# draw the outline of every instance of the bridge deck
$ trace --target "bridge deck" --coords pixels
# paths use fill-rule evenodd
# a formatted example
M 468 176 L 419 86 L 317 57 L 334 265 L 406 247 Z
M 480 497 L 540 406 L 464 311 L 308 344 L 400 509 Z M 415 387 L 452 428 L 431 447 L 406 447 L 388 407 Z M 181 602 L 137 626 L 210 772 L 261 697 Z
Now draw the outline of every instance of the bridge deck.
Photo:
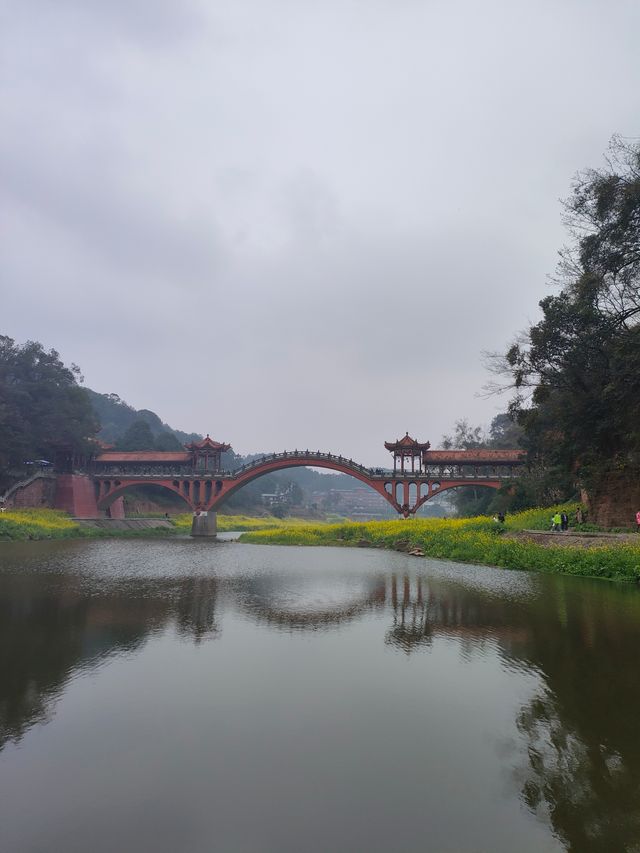
M 478 460 L 477 454 L 471 454 L 468 463 L 461 456 L 460 450 L 451 454 L 450 458 L 443 455 L 436 464 L 428 466 L 420 471 L 395 471 L 376 468 L 369 468 L 340 455 L 316 451 L 287 451 L 263 456 L 235 470 L 212 472 L 166 466 L 152 465 L 153 471 L 141 471 L 140 467 L 112 464 L 107 468 L 93 471 L 95 477 L 105 479 L 113 475 L 147 478 L 162 476 L 183 479 L 230 480 L 237 479 L 254 470 L 276 464 L 281 468 L 283 462 L 293 462 L 298 466 L 321 467 L 326 464 L 337 465 L 373 480 L 382 481 L 391 480 L 410 480 L 426 482 L 436 477 L 454 479 L 466 478 L 473 479 L 517 476 L 513 470 L 522 464 L 522 460 L 510 458 L 495 458 Z

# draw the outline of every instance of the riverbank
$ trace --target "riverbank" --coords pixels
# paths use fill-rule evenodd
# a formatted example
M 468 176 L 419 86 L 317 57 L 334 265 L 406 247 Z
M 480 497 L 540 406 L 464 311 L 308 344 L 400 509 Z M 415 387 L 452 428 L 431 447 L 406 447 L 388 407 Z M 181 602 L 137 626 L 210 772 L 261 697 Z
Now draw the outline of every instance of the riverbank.
M 218 532 L 243 531 L 240 541 L 266 544 L 352 546 L 383 548 L 456 561 L 507 568 L 605 578 L 630 582 L 640 582 L 640 541 L 631 534 L 614 534 L 578 528 L 566 533 L 549 533 L 549 519 L 555 508 L 530 510 L 509 516 L 503 525 L 485 517 L 466 519 L 416 519 L 367 522 L 311 523 L 304 519 L 255 518 L 246 516 L 218 515 Z M 89 524 L 60 511 L 28 509 L 0 514 L 0 541 L 93 538 L 163 537 L 189 534 L 191 527 L 191 513 L 167 519 L 132 519 L 121 525 Z M 564 509 L 572 516 L 575 507 L 565 505 Z
M 0 514 L 0 541 L 64 539 L 86 538 L 161 537 L 176 535 L 189 535 L 193 516 L 189 513 L 169 518 L 130 518 L 119 520 L 98 519 L 94 520 L 75 519 L 61 511 L 46 509 L 10 510 Z M 217 522 L 218 532 L 272 530 L 282 528 L 292 529 L 309 523 L 301 519 L 281 519 L 271 516 L 256 518 L 238 515 L 226 515 L 218 514 Z
M 550 518 L 556 507 L 526 511 L 508 517 L 506 523 L 500 524 L 487 517 L 464 519 L 416 519 L 358 523 L 353 522 L 331 525 L 300 525 L 295 528 L 284 528 L 243 533 L 240 541 L 267 544 L 352 546 L 384 548 L 443 559 L 505 568 L 603 578 L 629 582 L 640 582 L 640 544 L 625 536 L 613 538 L 601 536 L 595 545 L 587 531 L 577 536 L 560 533 L 541 535 L 541 541 L 535 541 L 537 531 L 548 531 Z M 565 509 L 571 517 L 575 509 L 574 505 L 564 505 L 557 510 Z

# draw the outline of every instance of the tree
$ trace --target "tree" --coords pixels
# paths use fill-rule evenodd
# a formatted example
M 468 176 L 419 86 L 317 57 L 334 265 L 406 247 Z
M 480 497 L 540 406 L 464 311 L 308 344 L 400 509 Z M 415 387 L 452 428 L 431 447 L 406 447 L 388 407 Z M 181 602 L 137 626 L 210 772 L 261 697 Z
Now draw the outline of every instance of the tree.
M 472 426 L 465 417 L 456 421 L 453 434 L 442 436 L 441 445 L 444 449 L 465 450 L 486 448 L 491 449 L 513 449 L 519 447 L 523 431 L 508 413 L 500 413 L 493 418 L 488 433 L 480 425 Z M 524 508 L 531 505 L 528 498 L 528 493 L 521 489 L 516 495 L 511 488 L 499 490 L 498 494 L 485 488 L 477 488 L 473 486 L 467 486 L 453 491 L 452 500 L 458 514 L 464 516 L 472 516 L 507 510 Z
M 180 443 L 174 434 L 164 430 L 155 436 L 155 448 L 161 451 L 180 451 L 184 450 L 184 446 Z
M 441 442 L 441 446 L 445 449 L 475 449 L 487 446 L 487 439 L 482 426 L 471 426 L 466 418 L 462 418 L 455 422 L 454 431 L 453 435 L 443 435 Z
M 0 471 L 21 466 L 24 462 L 39 458 L 52 459 L 60 450 L 77 455 L 88 452 L 90 445 L 89 439 L 94 436 L 98 428 L 88 396 L 79 383 L 81 376 L 78 366 L 66 367 L 55 350 L 46 351 L 39 342 L 29 341 L 21 346 L 8 336 L 0 336 Z
M 521 447 L 521 443 L 524 437 L 524 432 L 521 426 L 506 412 L 497 415 L 493 418 L 489 430 L 489 439 L 488 446 L 495 449 L 517 449 Z
M 147 421 L 142 419 L 137 419 L 130 426 L 116 444 L 117 449 L 123 451 L 147 451 L 156 449 L 155 439 Z
M 573 243 L 562 251 L 556 284 L 560 291 L 540 301 L 543 318 L 510 347 L 500 367 L 507 371 L 516 394 L 509 408 L 525 431 L 530 458 L 552 473 L 564 497 L 581 488 L 592 502 L 595 517 L 602 523 L 626 523 L 632 507 L 640 502 L 640 144 L 628 144 L 614 136 L 605 168 L 578 173 L 565 208 L 565 220 Z

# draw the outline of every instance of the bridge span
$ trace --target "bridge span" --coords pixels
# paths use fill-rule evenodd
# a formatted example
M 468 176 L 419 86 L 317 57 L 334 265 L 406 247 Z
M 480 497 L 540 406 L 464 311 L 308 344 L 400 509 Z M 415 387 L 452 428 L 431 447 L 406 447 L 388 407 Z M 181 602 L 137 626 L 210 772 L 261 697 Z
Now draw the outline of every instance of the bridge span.
M 254 479 L 281 470 L 306 466 L 327 469 L 352 476 L 375 491 L 391 505 L 396 512 L 406 518 L 414 514 L 429 499 L 449 489 L 471 485 L 495 489 L 517 476 L 524 461 L 524 452 L 517 450 L 430 451 L 428 443 L 420 444 L 408 436 L 386 447 L 394 454 L 394 470 L 366 467 L 345 456 L 321 451 L 297 450 L 266 454 L 235 470 L 225 471 L 221 465 L 221 453 L 230 446 L 214 442 L 208 437 L 202 442 L 188 447 L 185 453 L 146 451 L 128 453 L 106 451 L 97 455 L 92 466 L 91 476 L 95 486 L 97 510 L 106 511 L 129 489 L 142 485 L 153 484 L 167 489 L 180 497 L 195 514 L 215 513 L 228 497 Z

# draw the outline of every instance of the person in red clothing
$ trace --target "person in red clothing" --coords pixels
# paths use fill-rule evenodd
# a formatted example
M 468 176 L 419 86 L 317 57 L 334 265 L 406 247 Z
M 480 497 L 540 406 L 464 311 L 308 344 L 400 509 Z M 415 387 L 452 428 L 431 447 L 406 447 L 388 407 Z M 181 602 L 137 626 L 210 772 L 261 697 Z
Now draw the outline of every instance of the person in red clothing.
M 635 517 L 636 517 L 637 532 L 640 532 L 640 510 L 638 510 Z

